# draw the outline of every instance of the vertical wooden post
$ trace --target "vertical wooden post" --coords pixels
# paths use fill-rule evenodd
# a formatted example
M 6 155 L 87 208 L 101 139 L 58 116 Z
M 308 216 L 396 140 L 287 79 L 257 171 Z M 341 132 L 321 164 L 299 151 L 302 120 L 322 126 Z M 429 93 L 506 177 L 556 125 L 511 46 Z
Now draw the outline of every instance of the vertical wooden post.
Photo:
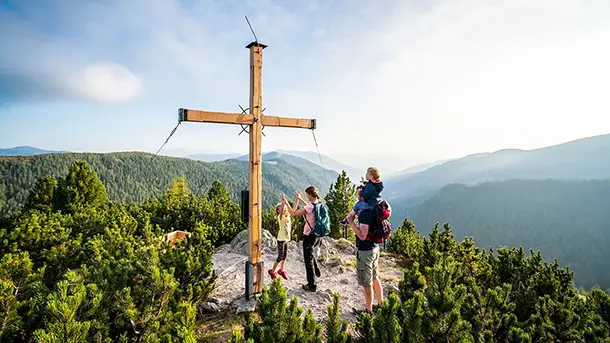
M 248 242 L 249 248 L 248 256 L 252 269 L 252 293 L 254 294 L 262 292 L 263 280 L 263 264 L 261 260 L 262 246 L 261 235 L 262 237 L 262 224 L 261 220 L 262 212 L 262 154 L 261 150 L 262 136 L 262 51 L 266 46 L 257 42 L 252 42 L 246 48 L 250 48 L 250 95 L 249 112 L 254 116 L 254 122 L 250 125 L 249 142 L 249 203 L 250 209 Z M 249 297 L 250 293 L 245 296 Z
M 261 257 L 262 253 L 262 126 L 310 129 L 316 129 L 316 119 L 307 119 L 270 116 L 264 116 L 262 112 L 262 51 L 267 46 L 257 42 L 253 42 L 246 46 L 250 51 L 250 89 L 249 114 L 237 113 L 215 112 L 180 108 L 178 121 L 248 125 L 250 129 L 249 136 L 249 192 L 241 192 L 243 198 L 248 193 L 247 202 L 242 200 L 242 217 L 249 216 L 244 220 L 248 220 L 248 260 L 245 264 L 246 277 L 245 282 L 245 295 L 248 300 L 251 295 L 262 292 L 263 283 L 264 267 Z

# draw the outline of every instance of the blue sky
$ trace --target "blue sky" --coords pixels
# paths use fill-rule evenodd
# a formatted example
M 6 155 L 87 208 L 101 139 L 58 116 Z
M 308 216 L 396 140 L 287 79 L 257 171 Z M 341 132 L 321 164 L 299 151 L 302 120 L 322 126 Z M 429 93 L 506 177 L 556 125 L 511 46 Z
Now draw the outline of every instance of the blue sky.
M 322 153 L 336 157 L 376 163 L 405 167 L 411 164 L 506 148 L 537 148 L 587 136 L 610 133 L 610 62 L 610 2 L 599 0 L 437 0 L 431 1 L 297 0 L 293 1 L 171 0 L 0 0 L 0 147 L 23 145 L 74 151 L 156 151 L 176 123 L 178 107 L 238 112 L 237 104 L 248 104 L 249 55 L 244 46 L 253 40 L 243 16 L 247 14 L 261 42 L 270 46 L 264 51 L 263 98 L 266 114 L 317 118 L 319 128 L 316 133 Z M 163 150 L 169 154 L 193 152 L 247 152 L 247 137 L 236 126 L 184 123 Z M 267 128 L 263 149 L 316 150 L 310 131 L 304 130 Z

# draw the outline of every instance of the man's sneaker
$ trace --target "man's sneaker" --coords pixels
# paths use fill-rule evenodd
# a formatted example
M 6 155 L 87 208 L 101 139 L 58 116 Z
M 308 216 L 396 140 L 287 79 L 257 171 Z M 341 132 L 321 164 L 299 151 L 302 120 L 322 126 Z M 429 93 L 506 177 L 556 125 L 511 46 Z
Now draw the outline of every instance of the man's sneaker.
M 275 272 L 271 269 L 270 270 L 269 268 L 268 273 L 272 279 L 275 279 L 277 276 Z
M 284 271 L 282 270 L 280 270 L 276 273 L 279 274 L 283 279 L 287 280 L 287 277 Z
M 316 289 L 310 288 L 308 284 L 305 284 L 302 286 L 303 290 L 304 290 L 312 292 L 316 292 Z
M 365 308 L 366 309 L 359 309 L 353 308 L 353 313 L 357 316 L 361 315 L 359 314 L 367 313 L 371 316 L 375 316 L 374 315 L 373 311 L 369 311 L 369 310 Z

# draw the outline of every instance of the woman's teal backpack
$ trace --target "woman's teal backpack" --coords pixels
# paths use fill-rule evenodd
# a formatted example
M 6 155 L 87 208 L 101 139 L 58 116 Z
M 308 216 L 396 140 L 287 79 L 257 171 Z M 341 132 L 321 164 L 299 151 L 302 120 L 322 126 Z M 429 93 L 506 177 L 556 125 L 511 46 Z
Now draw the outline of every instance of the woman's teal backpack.
M 331 231 L 330 227 L 330 223 L 329 210 L 326 204 L 321 202 L 313 204 L 314 208 L 313 211 L 315 219 L 315 226 L 312 228 L 308 221 L 306 221 L 316 236 L 321 237 L 325 236 L 329 236 Z

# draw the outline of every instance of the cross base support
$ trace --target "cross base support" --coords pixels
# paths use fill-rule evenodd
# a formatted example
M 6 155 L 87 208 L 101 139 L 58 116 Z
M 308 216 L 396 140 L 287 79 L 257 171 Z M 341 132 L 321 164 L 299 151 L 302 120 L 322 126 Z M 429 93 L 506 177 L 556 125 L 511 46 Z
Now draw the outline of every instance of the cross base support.
M 253 264 L 249 261 L 245 261 L 245 297 L 248 301 L 251 296 L 260 293 L 262 290 L 263 282 L 263 278 L 264 262 L 262 261 Z

